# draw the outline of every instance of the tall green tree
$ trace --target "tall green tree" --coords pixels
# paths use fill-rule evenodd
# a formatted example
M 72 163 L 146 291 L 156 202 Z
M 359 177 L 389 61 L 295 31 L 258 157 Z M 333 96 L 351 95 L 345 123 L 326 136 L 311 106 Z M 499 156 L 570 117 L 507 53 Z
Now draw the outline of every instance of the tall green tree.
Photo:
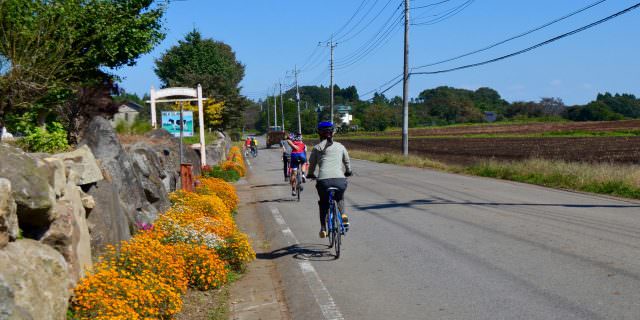
M 155 61 L 155 71 L 165 87 L 183 86 L 188 87 L 194 87 L 198 84 L 202 85 L 204 95 L 219 101 L 224 101 L 225 105 L 223 113 L 223 129 L 242 125 L 242 112 L 249 103 L 246 99 L 240 95 L 240 84 L 245 74 L 245 66 L 237 60 L 235 54 L 230 46 L 222 42 L 211 39 L 204 39 L 198 30 L 193 30 L 185 36 L 185 40 L 180 40 L 177 45 L 173 46 Z
M 164 37 L 161 25 L 165 2 L 156 5 L 154 0 L 0 0 L 0 59 L 4 65 L 0 67 L 0 126 L 4 125 L 5 117 L 13 113 L 22 114 L 28 112 L 38 113 L 38 119 L 45 119 L 52 113 L 56 113 L 60 121 L 64 122 L 72 139 L 89 117 L 98 112 L 107 110 L 105 103 L 114 87 L 115 77 L 103 71 L 109 68 L 116 68 L 126 65 L 133 65 L 139 56 L 152 50 Z

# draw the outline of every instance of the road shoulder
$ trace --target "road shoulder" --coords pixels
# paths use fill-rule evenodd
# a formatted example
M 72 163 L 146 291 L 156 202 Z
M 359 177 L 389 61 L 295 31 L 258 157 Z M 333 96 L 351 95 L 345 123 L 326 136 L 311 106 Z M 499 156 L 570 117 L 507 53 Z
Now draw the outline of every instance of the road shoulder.
M 231 285 L 230 292 L 230 319 L 239 320 L 268 319 L 289 319 L 287 306 L 284 298 L 282 282 L 276 268 L 275 263 L 271 260 L 258 259 L 249 264 L 247 271 L 240 279 Z M 236 218 L 239 228 L 250 236 L 253 247 L 257 255 L 268 253 L 273 249 L 265 237 L 264 228 L 258 215 L 255 203 L 255 194 L 247 180 L 241 180 L 236 186 L 241 203 Z

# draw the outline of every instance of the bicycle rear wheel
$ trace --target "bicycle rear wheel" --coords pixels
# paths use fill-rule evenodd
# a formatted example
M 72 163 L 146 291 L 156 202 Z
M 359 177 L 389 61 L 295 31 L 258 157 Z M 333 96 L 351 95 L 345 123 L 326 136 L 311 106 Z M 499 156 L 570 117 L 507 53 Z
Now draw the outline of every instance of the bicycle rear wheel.
M 300 169 L 299 169 L 297 170 L 296 171 L 296 185 L 297 197 L 297 201 L 300 202 L 300 194 L 302 190 L 301 185 L 301 176 Z
M 334 244 L 333 229 L 331 217 L 332 217 L 332 213 L 333 209 L 330 209 L 330 211 L 326 216 L 325 220 L 325 224 L 327 232 L 327 236 L 329 240 L 329 248 L 332 248 Z

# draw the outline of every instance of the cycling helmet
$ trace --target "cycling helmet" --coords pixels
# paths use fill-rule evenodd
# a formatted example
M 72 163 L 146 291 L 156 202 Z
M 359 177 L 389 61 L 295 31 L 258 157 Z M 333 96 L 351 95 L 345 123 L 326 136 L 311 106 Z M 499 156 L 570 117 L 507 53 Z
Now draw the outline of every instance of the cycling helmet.
M 297 132 L 294 135 L 293 139 L 291 140 L 298 141 L 302 141 L 303 138 L 302 137 L 301 133 Z
M 332 122 L 323 121 L 323 122 L 318 123 L 318 128 L 317 126 L 318 131 L 333 131 L 334 127 Z

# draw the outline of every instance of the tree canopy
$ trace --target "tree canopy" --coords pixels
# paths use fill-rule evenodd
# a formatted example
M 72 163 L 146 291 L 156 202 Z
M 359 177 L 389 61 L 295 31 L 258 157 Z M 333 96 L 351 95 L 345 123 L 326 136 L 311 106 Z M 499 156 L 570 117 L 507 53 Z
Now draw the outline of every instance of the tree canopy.
M 227 128 L 240 124 L 243 109 L 248 105 L 248 101 L 240 95 L 240 83 L 244 77 L 245 71 L 245 66 L 237 60 L 235 54 L 230 46 L 222 42 L 203 38 L 199 31 L 193 30 L 175 45 L 165 52 L 155 63 L 155 72 L 162 82 L 164 87 L 196 87 L 198 83 L 202 85 L 204 95 L 219 102 L 224 102 L 224 108 L 222 114 L 223 121 L 219 123 L 221 128 Z

